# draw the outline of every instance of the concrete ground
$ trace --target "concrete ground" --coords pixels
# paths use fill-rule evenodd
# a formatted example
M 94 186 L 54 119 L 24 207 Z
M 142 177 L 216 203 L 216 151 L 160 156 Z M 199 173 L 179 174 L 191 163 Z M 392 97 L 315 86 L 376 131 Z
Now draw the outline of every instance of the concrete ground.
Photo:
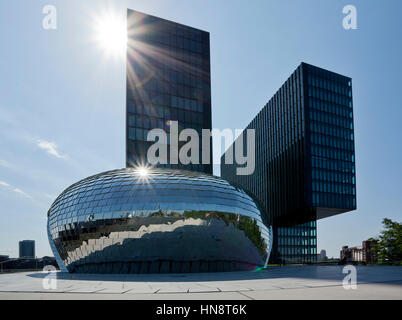
M 355 289 L 346 289 L 343 285 L 343 280 L 346 275 L 343 271 L 343 266 L 288 266 L 284 267 L 271 267 L 265 270 L 252 272 L 205 273 L 193 274 L 149 274 L 127 275 L 99 275 L 52 273 L 31 272 L 10 274 L 0 274 L 0 299 L 100 299 L 177 300 L 207 299 L 211 300 L 296 299 L 402 299 L 402 267 L 383 266 L 360 266 L 356 267 L 357 284 Z M 48 287 L 55 279 L 57 287 L 52 289 Z

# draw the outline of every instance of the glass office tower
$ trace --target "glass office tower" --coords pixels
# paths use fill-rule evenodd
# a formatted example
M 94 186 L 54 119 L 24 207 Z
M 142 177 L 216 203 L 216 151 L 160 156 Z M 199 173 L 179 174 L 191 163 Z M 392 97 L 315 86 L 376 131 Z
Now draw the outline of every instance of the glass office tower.
M 255 129 L 256 143 L 256 169 L 252 175 L 244 176 L 236 175 L 236 165 L 224 164 L 224 154 L 221 160 L 221 173 L 222 177 L 250 192 L 260 201 L 266 212 L 268 221 L 273 225 L 274 237 L 271 262 L 313 262 L 316 257 L 316 220 L 356 209 L 355 164 L 352 89 L 352 79 L 308 64 L 302 63 L 245 129 Z
M 23 241 L 19 241 L 19 257 L 22 258 L 35 258 L 35 241 L 33 240 L 21 240 Z
M 156 128 L 164 129 L 168 134 L 173 121 L 178 121 L 178 131 L 189 128 L 196 130 L 201 137 L 201 129 L 211 129 L 211 99 L 210 76 L 210 52 L 209 33 L 187 26 L 145 14 L 132 10 L 128 10 L 127 82 L 126 167 L 148 164 L 147 150 L 154 142 L 146 141 L 149 130 Z M 201 164 L 202 151 L 200 143 L 200 164 L 190 164 L 186 165 L 170 163 L 170 143 L 169 138 L 167 142 L 168 158 L 168 163 L 156 166 L 177 169 L 182 169 L 212 173 L 212 142 L 209 147 L 210 157 L 210 164 Z M 179 141 L 179 148 L 186 143 Z

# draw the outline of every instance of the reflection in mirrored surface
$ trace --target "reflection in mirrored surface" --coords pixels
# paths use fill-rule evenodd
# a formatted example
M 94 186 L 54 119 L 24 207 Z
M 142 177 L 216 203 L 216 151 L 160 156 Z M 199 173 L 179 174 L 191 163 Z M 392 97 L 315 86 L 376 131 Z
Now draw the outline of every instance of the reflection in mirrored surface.
M 134 169 L 120 169 L 99 174 L 83 180 L 67 188 L 53 203 L 48 213 L 48 234 L 51 247 L 62 270 L 72 272 L 101 273 L 155 273 L 178 272 L 204 272 L 250 270 L 266 265 L 270 253 L 272 229 L 264 223 L 262 213 L 255 201 L 242 190 L 231 185 L 223 179 L 202 173 L 165 169 L 149 169 L 146 175 Z

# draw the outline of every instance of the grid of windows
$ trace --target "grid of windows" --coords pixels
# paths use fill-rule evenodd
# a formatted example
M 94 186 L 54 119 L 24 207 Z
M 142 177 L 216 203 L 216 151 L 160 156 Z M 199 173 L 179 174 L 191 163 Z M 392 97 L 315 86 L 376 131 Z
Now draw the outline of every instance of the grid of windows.
M 277 242 L 277 250 L 276 254 L 278 258 L 276 262 L 289 263 L 307 263 L 316 261 L 317 247 L 316 221 L 313 221 L 293 227 L 285 228 L 278 227 L 274 232 L 278 233 Z
M 356 202 L 354 144 L 352 96 L 352 84 L 350 79 L 325 72 L 320 69 L 310 69 L 307 75 L 308 83 L 308 97 L 311 134 L 310 138 L 312 161 L 312 206 L 350 209 L 356 209 Z
M 147 149 L 154 142 L 148 142 L 147 137 L 149 130 L 156 128 L 162 129 L 169 134 L 171 121 L 177 121 L 179 125 L 179 131 L 189 128 L 196 130 L 200 136 L 203 129 L 211 129 L 210 61 L 209 50 L 209 33 L 162 19 L 129 10 L 128 27 L 129 36 L 127 62 L 127 167 L 147 163 L 146 157 Z M 157 165 L 161 167 L 187 169 L 212 173 L 212 166 L 200 164 L 168 164 Z M 186 142 L 178 142 L 180 147 Z
M 300 66 L 289 78 L 251 122 L 246 129 L 254 129 L 256 142 L 255 170 L 252 175 L 236 175 L 236 165 L 225 164 L 224 154 L 221 159 L 221 177 L 239 185 L 256 196 L 268 213 L 267 220 L 274 225 L 285 213 L 292 213 L 304 205 L 304 179 L 304 143 L 306 134 L 304 120 L 305 114 L 302 96 L 302 70 Z M 245 142 L 247 133 L 245 129 L 243 138 L 243 150 L 246 150 Z
M 240 176 L 236 174 L 237 165 L 225 164 L 225 154 L 221 159 L 221 173 L 222 177 L 240 186 L 255 196 L 261 203 L 265 210 L 268 220 L 274 227 L 274 236 L 272 257 L 274 262 L 282 261 L 303 262 L 313 261 L 316 257 L 316 227 L 315 220 L 347 211 L 356 209 L 355 167 L 352 86 L 350 78 L 308 64 L 302 63 L 293 73 L 245 129 L 255 129 L 256 143 L 255 171 L 252 175 Z M 304 232 L 306 227 L 310 230 L 309 236 L 305 238 L 289 237 L 288 234 Z M 246 139 L 243 137 L 243 151 Z

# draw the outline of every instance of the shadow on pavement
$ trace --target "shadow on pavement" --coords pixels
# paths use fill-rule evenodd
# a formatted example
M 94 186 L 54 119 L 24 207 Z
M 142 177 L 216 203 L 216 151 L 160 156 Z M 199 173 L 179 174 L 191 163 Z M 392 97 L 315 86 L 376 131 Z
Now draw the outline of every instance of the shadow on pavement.
M 342 281 L 348 273 L 343 273 L 344 266 L 284 266 L 282 267 L 269 267 L 264 270 L 245 272 L 196 273 L 168 274 L 89 274 L 67 273 L 57 272 L 56 275 L 58 280 L 93 281 L 110 281 L 133 282 L 195 282 L 224 281 L 236 281 L 266 279 L 275 279 L 286 278 L 324 280 L 331 280 Z M 402 285 L 402 267 L 394 266 L 356 266 L 357 282 L 362 283 L 388 282 L 399 281 L 398 285 Z M 26 275 L 35 278 L 43 278 L 50 273 L 32 273 Z

